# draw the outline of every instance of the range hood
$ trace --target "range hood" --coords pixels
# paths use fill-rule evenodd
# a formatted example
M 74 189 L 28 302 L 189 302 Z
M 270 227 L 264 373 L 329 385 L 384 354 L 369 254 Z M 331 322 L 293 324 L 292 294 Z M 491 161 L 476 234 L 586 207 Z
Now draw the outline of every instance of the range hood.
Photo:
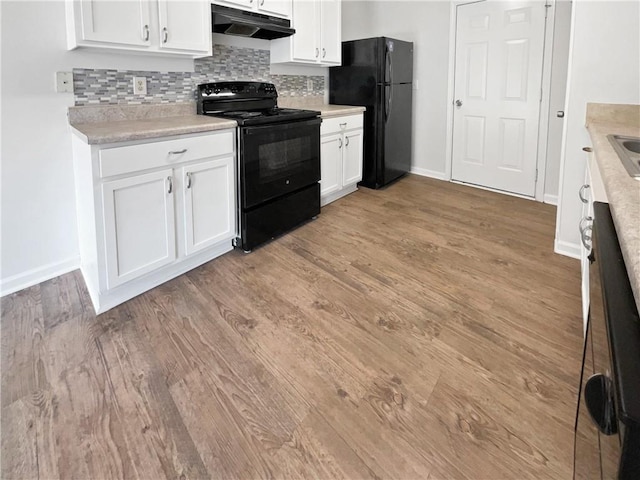
M 213 32 L 248 37 L 257 38 L 270 40 L 293 35 L 296 31 L 290 27 L 290 21 L 285 19 L 247 11 L 212 4 L 211 8 L 212 12 L 212 20 Z

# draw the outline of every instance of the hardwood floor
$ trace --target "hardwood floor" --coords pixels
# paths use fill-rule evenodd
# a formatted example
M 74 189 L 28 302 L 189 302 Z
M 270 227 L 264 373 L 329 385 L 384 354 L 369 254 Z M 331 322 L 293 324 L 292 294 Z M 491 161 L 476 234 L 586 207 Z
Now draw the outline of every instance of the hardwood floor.
M 410 176 L 382 191 L 363 189 L 324 208 L 318 219 L 247 255 L 233 251 L 96 318 L 78 271 L 2 298 L 2 478 L 127 478 L 234 479 L 279 478 L 516 479 L 571 478 L 573 429 L 582 340 L 579 262 L 553 254 L 555 207 L 440 181 Z

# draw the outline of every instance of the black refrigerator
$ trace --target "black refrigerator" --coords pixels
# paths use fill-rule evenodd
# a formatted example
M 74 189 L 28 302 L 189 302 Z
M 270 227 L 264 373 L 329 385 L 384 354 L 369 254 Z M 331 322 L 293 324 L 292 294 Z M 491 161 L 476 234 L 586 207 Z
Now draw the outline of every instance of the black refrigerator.
M 329 68 L 329 100 L 331 104 L 365 106 L 364 123 L 364 157 L 362 185 L 371 188 L 380 188 L 399 178 L 410 170 L 412 147 L 412 89 L 413 67 L 413 43 L 384 37 L 342 42 L 342 66 Z

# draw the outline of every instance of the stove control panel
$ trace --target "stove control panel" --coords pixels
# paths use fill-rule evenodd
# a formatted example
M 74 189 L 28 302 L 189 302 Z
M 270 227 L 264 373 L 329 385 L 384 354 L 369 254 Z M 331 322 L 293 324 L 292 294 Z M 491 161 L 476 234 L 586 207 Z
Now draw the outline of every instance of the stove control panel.
M 198 85 L 198 99 L 205 98 L 211 98 L 213 99 L 222 97 L 227 98 L 277 98 L 277 92 L 274 84 L 263 82 L 215 82 Z

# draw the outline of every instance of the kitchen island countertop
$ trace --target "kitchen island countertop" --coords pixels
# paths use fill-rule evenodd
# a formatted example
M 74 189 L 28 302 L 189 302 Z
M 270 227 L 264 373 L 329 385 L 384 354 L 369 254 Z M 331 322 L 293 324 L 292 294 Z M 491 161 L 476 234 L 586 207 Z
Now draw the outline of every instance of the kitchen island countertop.
M 589 103 L 587 109 L 587 127 L 590 135 L 597 164 L 603 181 L 630 282 L 638 309 L 640 312 L 640 181 L 629 176 L 620 159 L 606 136 L 612 134 L 640 137 L 640 105 L 593 104 Z

